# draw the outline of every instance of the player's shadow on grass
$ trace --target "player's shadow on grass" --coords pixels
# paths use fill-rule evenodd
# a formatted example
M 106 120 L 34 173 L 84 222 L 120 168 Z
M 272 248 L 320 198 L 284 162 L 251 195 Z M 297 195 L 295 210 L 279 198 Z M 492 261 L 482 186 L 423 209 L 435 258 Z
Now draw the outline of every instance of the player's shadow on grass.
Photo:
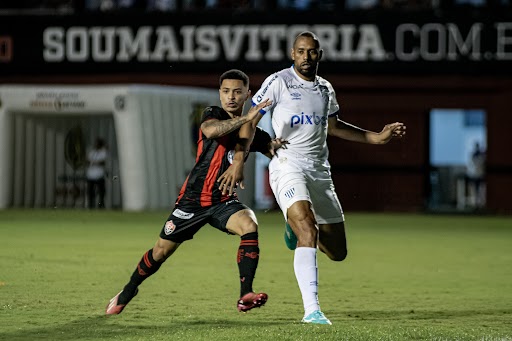
M 394 311 L 389 311 L 385 310 L 381 311 L 357 311 L 331 312 L 327 311 L 326 313 L 331 319 L 342 320 L 376 320 L 380 321 L 407 320 L 446 320 L 458 318 L 471 318 L 477 316 L 496 316 L 496 318 L 505 318 L 512 315 L 512 309 L 496 309 L 474 310 L 431 310 L 405 309 L 404 310 Z
M 159 323 L 154 324 L 148 323 L 142 324 L 133 318 L 115 321 L 120 317 L 114 316 L 97 315 L 89 317 L 84 319 L 76 320 L 63 324 L 48 325 L 43 327 L 35 327 L 28 325 L 24 328 L 15 332 L 0 333 L 0 340 L 7 340 L 11 341 L 22 340 L 75 340 L 86 339 L 90 340 L 95 339 L 118 339 L 122 340 L 124 336 L 129 337 L 139 337 L 141 340 L 152 335 L 160 336 L 165 335 L 172 338 L 173 331 L 177 332 L 190 331 L 191 334 L 202 329 L 209 330 L 213 328 L 234 329 L 238 329 L 245 326 L 254 328 L 255 327 L 265 328 L 271 325 L 285 325 L 293 322 L 289 319 L 274 319 L 272 321 L 257 319 L 249 319 L 245 320 L 235 319 L 221 319 L 215 318 L 211 319 L 174 319 L 170 318 L 168 322 L 162 323 L 162 319 L 159 317 Z

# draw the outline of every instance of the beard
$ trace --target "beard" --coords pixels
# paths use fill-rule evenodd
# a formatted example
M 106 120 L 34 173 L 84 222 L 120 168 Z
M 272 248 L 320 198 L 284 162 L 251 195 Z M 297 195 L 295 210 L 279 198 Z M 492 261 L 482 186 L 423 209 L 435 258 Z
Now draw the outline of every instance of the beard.
M 313 79 L 316 75 L 317 68 L 317 64 L 308 64 L 307 63 L 308 67 L 303 67 L 303 65 L 296 66 L 297 71 L 302 75 L 307 78 Z

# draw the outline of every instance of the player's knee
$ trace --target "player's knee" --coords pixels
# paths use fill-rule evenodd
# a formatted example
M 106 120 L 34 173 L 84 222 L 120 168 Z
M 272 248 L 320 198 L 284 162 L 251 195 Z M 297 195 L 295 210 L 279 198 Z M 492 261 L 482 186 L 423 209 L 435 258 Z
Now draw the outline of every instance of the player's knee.
M 324 244 L 320 244 L 320 250 L 326 254 L 330 260 L 336 261 L 339 262 L 345 260 L 347 256 L 347 249 L 333 246 L 330 247 Z
M 257 232 L 258 230 L 258 224 L 253 221 L 251 221 L 246 223 L 241 226 L 241 235 L 244 235 L 248 233 Z
M 315 219 L 306 219 L 296 222 L 295 229 L 297 231 L 296 235 L 298 240 L 298 245 L 303 246 L 316 247 L 318 238 L 318 231 Z
M 153 248 L 153 259 L 159 262 L 163 262 L 173 254 L 180 244 L 175 243 L 167 240 L 161 239 L 159 239 Z
M 345 260 L 347 256 L 347 250 L 345 249 L 339 249 L 341 250 L 337 250 L 328 257 L 331 259 L 331 260 L 339 262 Z
M 297 237 L 299 244 L 305 246 L 307 243 L 307 245 L 312 244 L 316 245 L 316 242 L 318 238 L 318 231 L 314 228 L 302 228 L 304 229 L 300 229 L 299 234 L 298 232 Z

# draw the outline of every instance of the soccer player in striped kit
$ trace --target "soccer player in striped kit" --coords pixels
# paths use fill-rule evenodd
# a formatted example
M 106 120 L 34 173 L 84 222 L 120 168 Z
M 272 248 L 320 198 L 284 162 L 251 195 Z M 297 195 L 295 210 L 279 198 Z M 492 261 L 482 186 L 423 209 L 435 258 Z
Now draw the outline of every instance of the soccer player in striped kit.
M 192 238 L 206 223 L 226 233 L 239 235 L 241 240 L 236 257 L 240 275 L 240 298 L 237 302 L 237 310 L 244 312 L 264 305 L 268 297 L 266 293 L 255 293 L 252 286 L 259 259 L 258 226 L 256 216 L 251 209 L 239 201 L 233 187 L 229 189 L 229 193 L 220 188 L 221 184 L 218 179 L 232 164 L 234 158 L 242 156 L 241 165 L 247 156 L 246 149 L 260 152 L 271 158 L 275 150 L 285 145 L 286 141 L 271 138 L 265 131 L 258 128 L 252 140 L 240 140 L 239 135 L 240 127 L 261 115 L 259 111 L 270 105 L 271 101 L 263 101 L 256 106 L 252 107 L 246 115 L 242 115 L 244 104 L 251 95 L 248 76 L 240 70 L 230 70 L 221 75 L 219 93 L 222 107 L 207 107 L 203 113 L 200 129 L 196 162 L 184 183 L 175 204 L 174 209 L 166 221 L 154 246 L 143 255 L 129 281 L 119 293 L 111 299 L 106 309 L 106 315 L 120 314 L 125 307 L 138 292 L 139 285 L 158 270 L 163 262 L 174 253 L 183 242 Z M 235 155 L 235 150 L 243 151 Z
M 372 144 L 385 144 L 393 138 L 403 137 L 406 128 L 403 123 L 397 122 L 386 125 L 380 133 L 369 131 L 355 126 L 338 119 L 339 107 L 334 89 L 329 81 L 317 75 L 318 64 L 322 56 L 319 40 L 314 33 L 307 31 L 297 35 L 291 50 L 292 66 L 268 76 L 252 99 L 254 105 L 258 106 L 268 100 L 273 102 L 261 110 L 262 115 L 251 122 L 253 130 L 263 115 L 270 113 L 272 117 L 272 126 L 276 136 L 289 141 L 287 147 L 277 150 L 269 165 L 270 183 L 274 194 L 286 221 L 285 241 L 288 247 L 294 251 L 294 270 L 302 296 L 305 314 L 302 323 L 331 324 L 330 320 L 321 312 L 318 297 L 317 247 L 332 260 L 341 261 L 345 259 L 347 251 L 343 211 L 337 196 L 331 176 L 326 139 L 328 134 L 346 140 Z M 241 175 L 235 173 L 230 169 L 223 181 L 234 184 Z

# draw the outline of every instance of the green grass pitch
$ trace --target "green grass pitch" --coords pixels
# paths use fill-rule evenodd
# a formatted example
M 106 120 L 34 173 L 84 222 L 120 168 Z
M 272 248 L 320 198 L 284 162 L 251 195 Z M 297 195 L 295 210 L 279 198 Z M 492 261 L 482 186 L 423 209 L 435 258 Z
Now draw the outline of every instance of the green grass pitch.
M 143 253 L 153 245 L 169 212 L 134 213 L 61 210 L 0 210 L 0 340 L 332 340 L 512 340 L 512 217 L 405 214 L 347 213 L 349 256 L 345 261 L 336 263 L 319 253 L 320 303 L 325 314 L 334 322 L 332 326 L 302 325 L 300 321 L 303 312 L 301 298 L 293 271 L 293 252 L 286 249 L 283 239 L 283 219 L 278 212 L 259 212 L 260 234 L 260 261 L 254 289 L 269 293 L 269 300 L 264 307 L 245 314 L 238 313 L 235 306 L 239 293 L 239 285 L 236 255 L 239 239 L 205 226 L 192 241 L 186 242 L 162 267 L 159 272 L 141 285 L 139 294 L 119 316 L 104 317 L 104 309 L 109 299 L 122 289 Z

